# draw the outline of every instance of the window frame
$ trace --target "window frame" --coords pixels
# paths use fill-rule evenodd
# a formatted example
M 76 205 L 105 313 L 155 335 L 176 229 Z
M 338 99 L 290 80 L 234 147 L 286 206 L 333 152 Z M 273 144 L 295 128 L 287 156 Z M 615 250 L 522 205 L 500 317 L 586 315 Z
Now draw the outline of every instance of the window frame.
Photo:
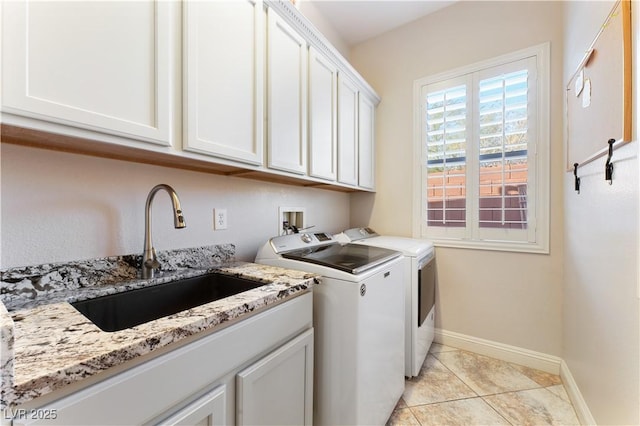
M 414 137 L 413 233 L 416 238 L 426 238 L 432 240 L 435 246 L 549 254 L 549 223 L 550 169 L 549 162 L 550 140 L 550 44 L 549 42 L 448 71 L 415 80 L 413 85 Z M 427 171 L 426 163 L 427 151 L 424 142 L 426 129 L 423 123 L 424 104 L 423 99 L 423 86 L 465 79 L 472 82 L 469 87 L 472 91 L 473 104 L 468 113 L 475 115 L 478 103 L 476 97 L 478 89 L 472 74 L 480 75 L 489 69 L 503 67 L 513 62 L 521 61 L 531 57 L 535 62 L 536 78 L 535 105 L 535 119 L 533 132 L 537 137 L 534 145 L 529 147 L 528 157 L 535 157 L 535 168 L 529 170 L 528 184 L 533 195 L 529 196 L 528 189 L 528 210 L 527 237 L 525 241 L 506 240 L 498 238 L 500 233 L 483 231 L 478 224 L 477 204 L 479 199 L 477 179 L 479 161 L 476 157 L 475 148 L 466 152 L 467 158 L 474 158 L 471 162 L 467 161 L 466 182 L 467 199 L 474 197 L 472 202 L 466 206 L 467 228 L 428 227 L 426 219 L 427 209 L 426 185 Z M 474 117 L 469 123 L 470 127 L 478 126 Z

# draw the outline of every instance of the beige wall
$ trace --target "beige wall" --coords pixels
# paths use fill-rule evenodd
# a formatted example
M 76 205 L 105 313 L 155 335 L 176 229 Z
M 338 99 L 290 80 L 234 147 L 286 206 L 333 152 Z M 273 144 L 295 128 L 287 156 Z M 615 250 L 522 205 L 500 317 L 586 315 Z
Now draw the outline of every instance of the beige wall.
M 437 248 L 437 263 L 439 278 L 437 308 L 440 313 L 436 325 L 443 329 L 559 356 L 562 350 L 561 306 L 562 302 L 562 180 L 562 57 L 561 4 L 554 2 L 475 2 L 461 2 L 354 47 L 351 52 L 351 60 L 355 67 L 381 95 L 382 101 L 377 111 L 377 193 L 373 195 L 359 194 L 351 198 L 351 222 L 353 226 L 370 225 L 380 233 L 407 236 L 412 236 L 413 176 L 413 83 L 416 79 L 550 41 L 552 58 L 551 129 L 551 204 L 551 221 L 550 255 L 539 255 L 473 250 Z
M 565 251 L 563 328 L 564 340 L 563 356 L 597 424 L 640 424 L 640 373 L 638 275 L 638 143 L 634 142 L 614 152 L 614 180 L 611 186 L 604 181 L 604 157 L 580 168 L 581 190 L 579 195 L 574 192 L 572 175 L 567 173 L 564 180 L 565 196 Z M 564 82 L 567 82 L 611 8 L 611 2 L 566 2 L 564 14 L 565 54 Z M 636 12 L 634 19 L 634 86 L 640 88 L 640 75 L 638 58 L 640 18 Z M 638 110 L 640 103 L 635 88 L 634 111 L 634 141 L 638 140 Z M 634 2 L 632 6 L 636 10 L 640 3 Z
M 152 216 L 154 242 L 157 250 L 235 242 L 239 259 L 252 261 L 259 247 L 278 232 L 278 207 L 306 207 L 306 223 L 326 232 L 338 232 L 348 227 L 349 195 L 332 191 L 296 187 L 161 167 L 2 144 L 1 149 L 2 239 L 1 268 L 143 252 L 144 234 L 144 205 L 149 190 L 158 183 L 165 183 L 174 187 L 180 197 L 187 225 L 186 229 L 174 230 L 169 198 L 165 192 L 159 192 L 154 199 Z M 226 208 L 228 212 L 228 230 L 212 230 L 214 208 Z
M 350 50 L 348 45 L 341 37 L 330 22 L 319 12 L 313 1 L 301 0 L 299 10 L 325 37 L 342 55 L 345 59 L 349 60 L 349 54 Z

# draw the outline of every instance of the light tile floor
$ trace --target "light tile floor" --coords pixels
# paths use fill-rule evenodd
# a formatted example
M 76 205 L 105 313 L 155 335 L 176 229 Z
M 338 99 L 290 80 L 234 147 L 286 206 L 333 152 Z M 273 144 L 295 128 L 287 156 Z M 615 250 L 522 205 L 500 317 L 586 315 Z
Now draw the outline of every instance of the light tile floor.
M 559 376 L 434 343 L 419 375 L 406 381 L 404 393 L 386 425 L 465 425 L 580 425 L 575 412 Z

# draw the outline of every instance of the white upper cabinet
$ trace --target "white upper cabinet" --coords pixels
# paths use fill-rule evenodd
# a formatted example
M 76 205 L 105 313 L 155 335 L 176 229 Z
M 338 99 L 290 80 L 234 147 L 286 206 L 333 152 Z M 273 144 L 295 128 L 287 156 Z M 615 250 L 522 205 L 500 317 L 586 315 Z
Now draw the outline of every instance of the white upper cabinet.
M 361 92 L 359 96 L 358 121 L 358 144 L 359 148 L 358 167 L 358 186 L 368 189 L 375 189 L 375 146 L 374 141 L 375 111 L 375 107 L 372 101 Z
M 116 2 L 112 1 L 79 2 L 75 1 L 10 1 L 2 3 L 2 108 L 4 112 L 147 141 L 169 146 L 173 141 L 173 95 L 175 75 L 173 8 L 173 3 L 161 1 Z
M 314 47 L 309 47 L 309 121 L 308 125 L 309 135 L 309 175 L 315 177 L 333 181 L 336 180 L 337 156 L 337 79 L 338 71 L 337 66 L 317 51 Z
M 262 0 L 216 0 L 212 1 L 184 1 L 183 15 L 185 40 L 183 50 L 184 129 L 183 148 L 187 150 L 258 165 L 263 165 L 264 24 L 264 16 Z
M 338 78 L 338 181 L 345 184 L 354 185 L 358 185 L 358 88 L 350 79 L 339 73 Z
M 374 113 L 379 96 L 290 2 L 279 0 L 198 0 L 74 1 L 0 0 L 0 107 L 4 141 L 126 159 L 237 174 L 297 184 L 368 190 L 374 190 Z
M 267 88 L 268 122 L 267 155 L 269 168 L 300 174 L 306 174 L 307 139 L 306 124 L 307 96 L 307 45 L 306 40 L 281 18 L 273 9 L 268 8 L 267 47 Z

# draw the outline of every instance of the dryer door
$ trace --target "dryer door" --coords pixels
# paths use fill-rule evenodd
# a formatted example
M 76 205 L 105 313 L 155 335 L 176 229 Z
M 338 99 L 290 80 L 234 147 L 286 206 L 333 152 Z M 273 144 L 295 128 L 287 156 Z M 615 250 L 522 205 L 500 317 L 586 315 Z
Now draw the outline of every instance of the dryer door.
M 418 278 L 418 326 L 422 326 L 424 322 L 435 303 L 435 283 L 436 281 L 434 256 L 433 255 L 421 261 L 419 265 Z

